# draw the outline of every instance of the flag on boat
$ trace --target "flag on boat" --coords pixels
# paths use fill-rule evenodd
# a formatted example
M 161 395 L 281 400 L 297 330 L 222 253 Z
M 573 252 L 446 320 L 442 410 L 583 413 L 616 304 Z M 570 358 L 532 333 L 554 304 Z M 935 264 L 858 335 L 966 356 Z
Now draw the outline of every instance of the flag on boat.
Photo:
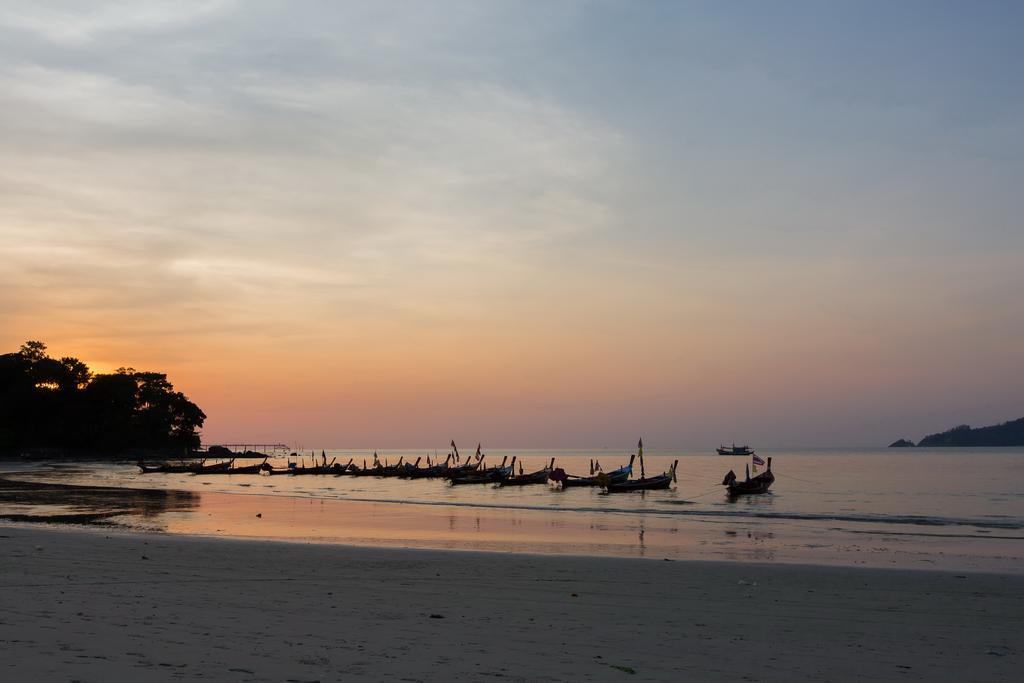
M 764 460 L 756 454 L 753 454 L 752 459 L 753 464 L 752 471 L 757 475 L 759 466 L 764 466 L 765 464 Z
M 638 456 L 642 458 L 642 452 L 643 448 L 642 437 L 638 442 Z

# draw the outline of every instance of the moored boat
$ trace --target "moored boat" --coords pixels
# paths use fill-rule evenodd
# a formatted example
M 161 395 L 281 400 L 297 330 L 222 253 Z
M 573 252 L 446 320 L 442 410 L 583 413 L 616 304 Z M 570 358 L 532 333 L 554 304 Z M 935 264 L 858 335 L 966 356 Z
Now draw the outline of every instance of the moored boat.
M 141 458 L 136 465 L 140 470 L 140 474 L 157 473 L 186 473 L 195 471 L 199 464 L 197 463 L 184 463 L 178 464 L 162 463 L 155 465 L 147 465 Z
M 432 464 L 428 455 L 428 466 L 406 471 L 402 476 L 410 479 L 429 478 L 438 478 L 446 476 L 449 470 L 449 463 L 452 457 L 450 453 L 443 463 Z
M 639 479 L 628 480 L 616 483 L 608 483 L 604 487 L 608 493 L 666 489 L 670 488 L 676 477 L 675 471 L 679 461 L 675 461 L 669 470 L 662 474 L 648 478 L 643 476 Z
M 330 463 L 327 462 L 325 450 L 321 452 L 321 464 L 317 464 L 315 456 L 315 451 L 312 455 L 314 465 L 306 467 L 304 460 L 299 466 L 289 462 L 289 468 L 287 472 L 280 470 L 274 470 L 271 474 L 282 473 L 280 474 L 289 473 L 295 475 L 335 475 L 343 473 L 345 468 L 341 465 L 336 463 L 337 458 L 333 458 Z
M 609 493 L 669 489 L 676 478 L 676 470 L 679 460 L 675 460 L 669 470 L 660 475 L 646 478 L 643 456 L 642 438 L 638 443 L 638 452 L 637 456 L 639 460 L 641 475 L 639 479 L 631 479 L 615 482 L 606 479 L 599 484 Z
M 196 474 L 211 474 L 221 472 L 228 470 L 233 466 L 235 459 L 233 458 L 227 461 L 216 463 L 209 465 L 205 465 L 203 461 L 194 469 L 190 471 Z
M 746 495 L 754 495 L 766 493 L 775 479 L 771 469 L 772 457 L 767 457 L 766 471 L 751 478 L 749 472 L 749 464 L 747 467 L 745 480 L 740 481 L 731 469 L 725 477 L 721 485 L 727 486 L 727 494 L 731 497 Z
M 736 446 L 734 442 L 729 448 L 721 444 L 716 450 L 719 455 L 729 455 L 742 456 L 753 455 L 754 451 L 747 445 L 741 446 Z
M 506 466 L 507 456 L 504 456 L 501 466 L 490 468 L 482 469 L 462 475 L 448 477 L 452 485 L 482 484 L 495 483 L 501 483 L 508 479 L 511 475 L 516 461 L 516 456 L 513 456 L 511 463 Z
M 397 467 L 397 476 L 405 478 L 412 478 L 413 473 L 417 472 L 422 468 L 418 467 L 423 457 L 417 457 L 416 461 L 412 464 L 406 463 Z
M 574 475 L 568 474 L 561 468 L 555 468 L 549 475 L 549 479 L 559 485 L 562 489 L 576 487 L 592 487 L 601 486 L 601 476 L 607 477 L 608 482 L 619 482 L 627 480 L 632 472 L 632 468 L 636 455 L 632 454 L 627 465 L 608 472 L 600 472 L 600 465 L 591 463 L 591 474 L 587 476 Z
M 373 452 L 373 463 L 368 466 L 364 458 L 362 468 L 351 465 L 347 467 L 347 474 L 354 476 L 395 477 L 402 476 L 402 474 L 406 470 L 407 464 L 403 464 L 404 456 L 399 458 L 399 460 L 396 464 L 392 465 L 387 464 L 387 461 L 381 462 L 377 452 Z
M 382 477 L 397 477 L 401 476 L 406 465 L 403 465 L 404 457 L 400 457 L 398 462 L 394 465 L 389 465 L 385 462 L 384 466 L 378 468 L 376 475 Z
M 517 475 L 514 474 L 501 482 L 501 486 L 517 486 L 541 484 L 545 484 L 549 479 L 554 467 L 555 458 L 552 458 L 548 466 L 540 470 L 524 474 L 522 471 L 522 465 L 520 461 L 520 473 Z
M 242 474 L 246 475 L 253 474 L 258 474 L 265 470 L 269 470 L 273 468 L 265 460 L 260 464 L 250 465 L 214 470 L 203 472 L 200 474 L 206 474 L 229 475 Z

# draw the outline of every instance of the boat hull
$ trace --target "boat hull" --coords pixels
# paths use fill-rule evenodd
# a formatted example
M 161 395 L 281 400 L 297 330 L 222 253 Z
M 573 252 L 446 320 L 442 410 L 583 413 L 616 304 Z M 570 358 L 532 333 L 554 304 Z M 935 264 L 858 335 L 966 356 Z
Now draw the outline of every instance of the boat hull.
M 612 493 L 651 490 L 660 490 L 669 489 L 672 482 L 672 478 L 671 474 L 666 474 L 644 479 L 631 480 L 615 483 L 610 483 L 605 487 L 608 493 Z
M 148 466 L 140 463 L 136 466 L 140 469 L 140 474 L 163 473 L 187 473 L 196 471 L 196 465 L 160 465 Z
M 561 482 L 562 488 L 581 487 L 596 487 L 602 485 L 601 481 L 604 475 L 610 483 L 617 483 L 627 481 L 632 471 L 631 466 L 627 466 L 602 475 L 596 475 L 585 477 L 576 477 L 568 478 Z
M 198 475 L 222 473 L 232 468 L 233 460 L 232 461 L 210 465 L 201 465 L 191 471 Z
M 540 471 L 518 476 L 513 476 L 508 478 L 502 482 L 502 486 L 518 486 L 531 485 L 546 484 L 548 480 L 551 470 L 546 469 Z
M 746 495 L 757 495 L 766 493 L 774 482 L 774 476 L 770 470 L 763 474 L 747 481 L 736 481 L 727 486 L 727 494 L 731 497 L 736 497 Z
M 340 465 L 333 465 L 335 466 L 321 467 L 295 468 L 290 470 L 290 473 L 296 475 L 339 475 L 345 472 L 345 468 Z

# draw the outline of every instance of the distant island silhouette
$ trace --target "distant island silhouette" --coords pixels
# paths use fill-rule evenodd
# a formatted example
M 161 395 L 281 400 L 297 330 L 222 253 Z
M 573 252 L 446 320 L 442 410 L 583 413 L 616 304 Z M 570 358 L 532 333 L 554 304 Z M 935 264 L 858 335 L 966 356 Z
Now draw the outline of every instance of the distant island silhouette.
M 202 410 L 174 387 L 163 373 L 137 371 L 132 368 L 121 368 L 110 374 L 93 374 L 87 365 L 74 357 L 52 358 L 47 355 L 45 343 L 28 340 L 17 353 L 0 354 L 0 452 L 9 455 L 37 452 L 52 455 L 117 455 L 129 450 L 141 450 L 183 455 L 200 447 L 200 430 L 206 417 Z
M 973 428 L 968 425 L 960 425 L 946 431 L 926 436 L 917 443 L 917 447 L 999 447 L 1024 446 L 1024 417 L 1016 420 L 1005 422 L 1001 424 L 977 428 Z M 904 439 L 900 439 L 889 446 L 892 447 L 915 447 L 914 442 Z

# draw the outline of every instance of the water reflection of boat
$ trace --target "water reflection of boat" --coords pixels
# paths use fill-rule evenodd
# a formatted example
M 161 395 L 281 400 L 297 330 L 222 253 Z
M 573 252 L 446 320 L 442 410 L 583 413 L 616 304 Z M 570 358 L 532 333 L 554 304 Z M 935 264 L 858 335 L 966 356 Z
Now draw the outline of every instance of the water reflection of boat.
M 722 445 L 716 449 L 719 455 L 729 455 L 744 456 L 751 455 L 755 452 L 747 445 L 741 446 L 736 446 L 734 442 L 730 448 Z
M 739 481 L 734 473 L 731 469 L 725 477 L 722 484 L 727 487 L 727 493 L 731 496 L 762 494 L 768 491 L 775 479 L 771 469 L 772 457 L 767 457 L 767 471 L 752 478 L 749 475 L 749 466 L 747 466 L 746 477 L 744 481 Z

